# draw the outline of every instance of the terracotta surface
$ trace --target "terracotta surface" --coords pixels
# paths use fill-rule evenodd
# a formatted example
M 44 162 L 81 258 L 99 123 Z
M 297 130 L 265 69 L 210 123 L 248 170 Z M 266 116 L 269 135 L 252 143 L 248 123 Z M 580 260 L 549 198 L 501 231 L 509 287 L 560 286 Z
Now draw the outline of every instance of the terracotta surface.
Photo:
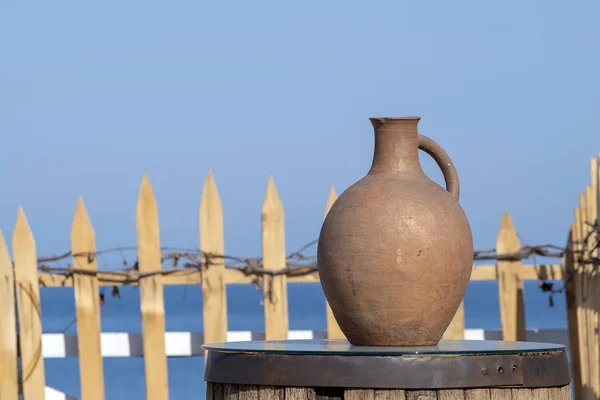
M 417 132 L 419 117 L 401 118 L 371 118 L 375 133 L 375 148 L 372 166 L 368 174 L 341 194 L 332 207 L 324 221 L 319 239 L 317 255 L 321 282 L 327 299 L 342 330 L 352 345 L 399 346 L 434 345 L 438 343 L 460 304 L 471 275 L 473 252 L 472 234 L 465 214 L 458 203 L 459 185 L 457 174 L 447 154 L 433 141 Z M 431 155 L 442 169 L 448 187 L 448 191 L 428 178 L 422 170 L 418 158 L 419 147 Z

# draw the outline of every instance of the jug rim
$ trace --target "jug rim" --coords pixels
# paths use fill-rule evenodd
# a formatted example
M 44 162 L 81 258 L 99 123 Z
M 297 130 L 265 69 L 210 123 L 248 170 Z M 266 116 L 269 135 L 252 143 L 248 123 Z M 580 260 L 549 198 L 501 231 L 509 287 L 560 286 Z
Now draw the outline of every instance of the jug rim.
M 373 121 L 373 120 L 380 121 L 386 121 L 405 120 L 419 120 L 422 118 L 419 116 L 405 116 L 403 117 L 370 117 L 369 119 Z

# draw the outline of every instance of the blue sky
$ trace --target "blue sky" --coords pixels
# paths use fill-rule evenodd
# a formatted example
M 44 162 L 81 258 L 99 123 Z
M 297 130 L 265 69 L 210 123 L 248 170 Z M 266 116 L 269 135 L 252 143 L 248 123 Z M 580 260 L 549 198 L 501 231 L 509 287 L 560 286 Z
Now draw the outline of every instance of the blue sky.
M 60 253 L 69 248 L 69 230 L 78 194 L 83 196 L 94 225 L 99 248 L 135 243 L 135 205 L 142 174 L 148 172 L 159 204 L 162 245 L 198 246 L 198 205 L 207 168 L 213 169 L 225 211 L 226 253 L 253 257 L 260 254 L 260 211 L 269 174 L 273 175 L 286 211 L 287 243 L 290 251 L 317 237 L 330 185 L 341 192 L 367 172 L 372 159 L 373 135 L 368 116 L 421 115 L 420 130 L 443 146 L 455 163 L 461 180 L 461 203 L 470 220 L 476 249 L 493 248 L 503 210 L 509 210 L 520 235 L 530 244 L 564 244 L 578 194 L 589 183 L 589 159 L 600 152 L 598 106 L 600 98 L 599 1 L 429 1 L 425 2 L 389 1 L 216 2 L 184 1 L 27 2 L 4 0 L 0 14 L 0 130 L 2 134 L 0 227 L 10 238 L 19 204 L 24 207 L 42 255 Z M 439 183 L 443 177 L 426 154 L 420 154 L 426 173 Z

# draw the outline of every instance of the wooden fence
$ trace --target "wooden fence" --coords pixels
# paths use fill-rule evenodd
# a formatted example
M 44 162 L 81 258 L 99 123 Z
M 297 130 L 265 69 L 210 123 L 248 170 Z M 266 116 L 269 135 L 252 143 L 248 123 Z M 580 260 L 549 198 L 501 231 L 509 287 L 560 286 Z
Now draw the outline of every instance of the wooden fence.
M 570 228 L 566 246 L 567 250 L 563 259 L 565 274 L 567 311 L 569 332 L 569 343 L 571 350 L 571 366 L 574 395 L 576 399 L 600 399 L 599 313 L 600 309 L 600 280 L 598 276 L 599 254 L 598 246 L 599 184 L 599 170 L 600 153 L 597 157 L 590 160 L 590 183 L 587 187 L 585 192 L 580 193 L 578 199 L 578 206 L 575 210 L 574 221 Z
M 74 286 L 80 365 L 81 394 L 85 400 L 105 399 L 101 345 L 99 286 L 124 284 L 127 278 L 103 273 L 69 275 L 38 271 L 35 241 L 23 210 L 19 209 L 12 241 L 12 262 L 4 240 L 0 232 L 0 273 L 2 280 L 0 291 L 0 398 L 7 400 L 18 399 L 21 386 L 25 400 L 44 399 L 44 365 L 41 353 L 42 339 L 39 287 Z M 163 400 L 168 398 L 163 285 L 180 285 L 201 284 L 203 293 L 204 342 L 219 342 L 228 340 L 226 285 L 252 283 L 253 277 L 214 261 L 209 268 L 199 270 L 183 270 L 165 275 L 151 272 L 162 269 L 158 211 L 148 176 L 143 176 L 136 211 L 138 272 L 133 272 L 144 276 L 139 282 L 147 399 Z M 478 265 L 473 268 L 471 280 L 498 280 L 502 332 L 505 340 L 525 340 L 525 322 L 523 292 L 523 280 L 563 279 L 563 265 L 525 266 L 521 261 L 502 261 L 492 265 Z M 284 209 L 272 178 L 269 178 L 262 210 L 262 254 L 264 268 L 274 270 L 286 268 L 286 247 L 284 237 Z M 319 275 L 315 272 L 304 276 L 264 276 L 265 339 L 287 339 L 288 321 L 287 282 L 318 282 Z M 199 213 L 201 250 L 208 253 L 224 254 L 223 211 L 215 182 L 210 170 L 204 184 Z M 599 320 L 596 307 L 600 298 L 583 294 L 591 283 L 575 284 L 576 291 L 569 293 L 569 318 L 571 333 L 578 332 L 570 348 L 583 349 L 577 343 L 592 345 L 592 326 L 583 322 Z M 95 233 L 81 197 L 77 203 L 71 231 L 72 254 L 95 253 Z M 509 213 L 504 212 L 497 239 L 497 254 L 510 254 L 521 248 Z M 581 380 L 585 387 L 591 382 L 597 395 L 597 358 L 587 360 L 580 349 L 575 366 L 582 371 Z M 596 216 L 586 204 L 584 195 L 572 229 L 573 243 L 585 233 L 584 221 L 592 221 Z M 464 313 L 462 305 L 445 334 L 446 338 L 464 338 Z M 327 337 L 344 338 L 328 306 L 326 307 Z M 97 270 L 95 257 L 73 257 L 73 266 L 83 270 Z M 576 258 L 565 257 L 564 264 L 583 275 Z M 597 199 L 597 182 L 588 193 L 588 206 Z M 325 214 L 337 197 L 333 188 L 326 205 Z M 19 341 L 17 339 L 15 307 L 18 311 Z M 19 378 L 17 365 L 20 356 L 21 373 Z

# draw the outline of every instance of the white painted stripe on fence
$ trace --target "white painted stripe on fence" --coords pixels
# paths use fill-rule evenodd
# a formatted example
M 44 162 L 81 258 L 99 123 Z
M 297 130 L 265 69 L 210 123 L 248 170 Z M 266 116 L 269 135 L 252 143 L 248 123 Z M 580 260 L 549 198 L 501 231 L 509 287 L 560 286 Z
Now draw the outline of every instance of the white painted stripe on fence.
M 102 355 L 105 357 L 126 357 L 131 355 L 130 343 L 129 338 L 131 334 L 125 333 L 101 333 L 101 343 Z M 46 349 L 43 349 L 44 354 Z
M 288 339 L 291 340 L 309 340 L 314 338 L 314 334 L 313 331 L 309 330 L 298 330 L 294 331 L 289 331 L 288 334 Z
M 482 329 L 465 329 L 465 333 L 464 338 L 467 340 L 485 340 L 485 331 Z
M 65 334 L 48 333 L 50 334 L 42 334 L 42 348 L 44 352 L 44 358 L 62 358 L 67 356 L 66 346 L 65 341 Z
M 172 356 L 190 356 L 193 354 L 192 343 L 192 332 L 166 332 L 165 336 L 166 354 Z
M 143 356 L 143 344 L 142 335 L 138 333 L 102 332 L 101 337 L 102 357 L 126 357 Z M 166 352 L 168 357 L 202 356 L 203 333 L 194 332 L 166 332 L 165 337 Z M 42 339 L 42 350 L 44 358 L 55 358 L 78 357 L 77 340 L 77 335 L 57 333 L 44 333 Z M 528 340 L 550 342 L 568 345 L 568 334 L 566 330 L 549 330 L 527 329 Z M 497 330 L 471 329 L 465 329 L 465 340 L 501 340 L 501 332 Z M 227 336 L 227 342 L 234 342 L 254 340 L 264 340 L 264 332 L 238 331 L 228 331 Z M 291 340 L 308 339 L 326 339 L 326 332 L 306 330 L 290 330 L 287 338 Z
M 228 331 L 227 334 L 227 341 L 230 342 L 252 341 L 252 332 L 248 331 Z
M 54 389 L 47 386 L 45 388 L 45 400 L 77 400 L 76 398 L 68 395 L 55 389 Z

